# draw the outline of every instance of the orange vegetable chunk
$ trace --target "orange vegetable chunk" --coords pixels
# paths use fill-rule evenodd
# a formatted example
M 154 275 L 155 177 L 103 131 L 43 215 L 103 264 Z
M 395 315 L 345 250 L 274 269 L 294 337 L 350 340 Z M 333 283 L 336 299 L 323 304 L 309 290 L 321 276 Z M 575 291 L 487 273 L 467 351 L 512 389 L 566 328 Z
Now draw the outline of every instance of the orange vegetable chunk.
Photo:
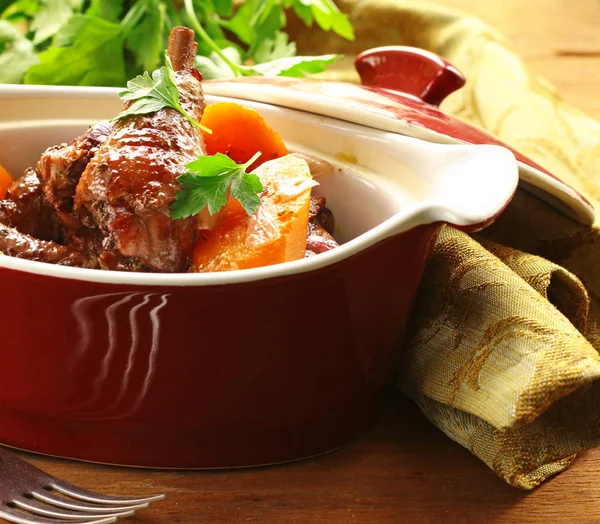
M 250 167 L 249 172 L 265 162 L 288 154 L 287 148 L 278 134 L 272 130 L 258 112 L 234 103 L 222 102 L 206 106 L 201 122 L 205 126 L 212 130 L 212 134 L 202 133 L 208 155 L 219 153 L 227 155 L 239 164 L 244 163 L 251 159 L 254 154 L 260 151 L 261 155 Z
M 12 184 L 13 180 L 11 176 L 5 168 L 0 164 L 0 200 L 5 198 L 6 194 L 8 190 Z
M 215 228 L 211 230 L 199 230 L 191 272 L 224 271 L 260 267 L 303 258 L 305 254 L 311 189 L 314 184 L 307 162 L 297 157 L 289 155 L 262 165 L 253 172 L 260 178 L 264 188 L 261 198 L 261 204 L 253 215 L 248 216 L 237 200 L 230 199 L 225 207 L 220 211 Z

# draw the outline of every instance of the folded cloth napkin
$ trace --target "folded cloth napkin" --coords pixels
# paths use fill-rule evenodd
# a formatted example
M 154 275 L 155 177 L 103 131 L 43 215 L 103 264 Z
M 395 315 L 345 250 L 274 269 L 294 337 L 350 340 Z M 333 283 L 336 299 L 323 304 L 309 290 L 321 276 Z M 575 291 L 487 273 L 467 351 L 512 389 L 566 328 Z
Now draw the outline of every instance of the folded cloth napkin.
M 446 434 L 473 452 L 509 484 L 528 490 L 568 467 L 580 451 L 600 445 L 600 268 L 600 229 L 580 225 L 521 189 L 496 224 L 473 237 L 448 226 L 442 230 L 429 261 L 410 324 L 409 335 L 401 355 L 394 385 L 414 399 L 428 418 Z M 444 56 L 467 76 L 467 85 L 445 101 L 441 108 L 494 133 L 586 195 L 600 211 L 600 124 L 564 103 L 548 83 L 532 77 L 501 35 L 469 15 L 416 0 L 341 0 L 340 5 L 350 15 L 357 37 L 354 43 L 297 26 L 292 31 L 302 53 L 341 52 L 347 57 L 325 76 L 357 82 L 352 65 L 353 55 L 370 47 L 395 44 L 422 47 Z

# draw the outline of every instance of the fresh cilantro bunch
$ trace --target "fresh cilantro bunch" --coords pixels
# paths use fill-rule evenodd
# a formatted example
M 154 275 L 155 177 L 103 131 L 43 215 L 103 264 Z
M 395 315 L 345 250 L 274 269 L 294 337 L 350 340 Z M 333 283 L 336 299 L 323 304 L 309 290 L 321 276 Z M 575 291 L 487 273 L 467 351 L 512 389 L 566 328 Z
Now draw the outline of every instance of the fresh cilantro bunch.
M 207 79 L 250 75 L 297 76 L 320 72 L 337 59 L 337 54 L 316 57 L 296 56 L 296 47 L 284 31 L 286 24 L 286 10 L 293 10 L 304 23 L 310 26 L 316 23 L 322 30 L 334 32 L 347 39 L 354 39 L 352 28 L 346 16 L 340 12 L 332 0 L 247 0 L 237 8 L 232 0 L 0 0 L 0 83 L 16 83 L 74 85 L 124 86 L 127 79 L 158 68 L 161 64 L 169 33 L 174 26 L 185 25 L 195 30 L 198 43 L 197 66 Z

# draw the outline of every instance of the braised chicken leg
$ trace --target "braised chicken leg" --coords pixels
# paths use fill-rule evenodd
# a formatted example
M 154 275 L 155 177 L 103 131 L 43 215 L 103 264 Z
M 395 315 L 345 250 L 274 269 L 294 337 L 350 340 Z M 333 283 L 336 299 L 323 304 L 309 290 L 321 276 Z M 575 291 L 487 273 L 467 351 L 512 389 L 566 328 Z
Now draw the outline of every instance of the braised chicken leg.
M 180 188 L 177 177 L 185 171 L 185 165 L 205 153 L 201 132 L 176 110 L 165 108 L 148 115 L 138 115 L 119 120 L 83 173 L 76 190 L 75 209 L 86 226 L 99 229 L 104 237 L 99 262 L 103 269 L 168 272 L 185 272 L 189 267 L 196 236 L 195 218 L 172 220 L 170 206 Z M 172 32 L 169 42 L 170 59 L 176 70 L 176 82 L 180 95 L 180 105 L 198 122 L 201 118 L 205 104 L 198 73 L 192 68 L 196 45 L 191 29 L 177 28 Z

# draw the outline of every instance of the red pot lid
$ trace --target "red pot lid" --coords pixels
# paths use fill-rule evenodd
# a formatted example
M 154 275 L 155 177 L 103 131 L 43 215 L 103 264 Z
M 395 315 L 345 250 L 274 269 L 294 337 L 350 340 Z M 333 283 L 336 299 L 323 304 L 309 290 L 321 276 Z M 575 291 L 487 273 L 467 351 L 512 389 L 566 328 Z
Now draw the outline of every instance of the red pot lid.
M 585 197 L 554 175 L 525 156 L 486 132 L 459 119 L 443 113 L 438 107 L 444 98 L 464 85 L 466 79 L 455 67 L 441 57 L 418 48 L 393 46 L 373 49 L 360 54 L 354 62 L 363 85 L 349 83 L 282 77 L 247 77 L 223 81 L 205 81 L 205 91 L 210 94 L 268 103 L 315 113 L 437 143 L 463 143 L 500 145 L 512 151 L 518 161 L 521 186 L 584 224 L 593 224 L 595 217 L 594 208 Z

